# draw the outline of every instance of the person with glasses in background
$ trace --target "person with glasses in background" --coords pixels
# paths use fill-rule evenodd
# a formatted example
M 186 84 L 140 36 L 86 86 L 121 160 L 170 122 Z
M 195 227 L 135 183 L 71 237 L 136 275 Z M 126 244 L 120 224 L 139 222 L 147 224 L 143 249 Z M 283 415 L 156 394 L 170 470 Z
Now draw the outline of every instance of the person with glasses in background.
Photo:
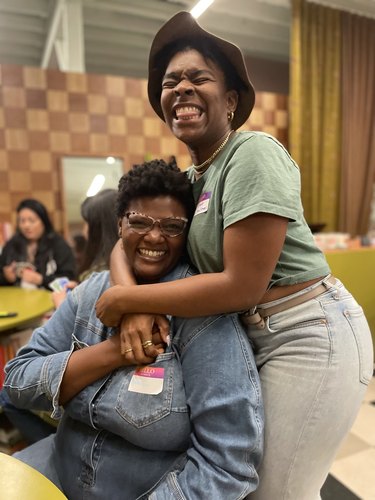
M 122 349 L 119 329 L 104 326 L 96 316 L 95 304 L 102 293 L 111 285 L 108 271 L 96 273 L 72 290 L 48 322 L 35 331 L 30 341 L 6 367 L 5 387 L 13 403 L 21 407 L 44 409 L 61 419 L 56 433 L 15 454 L 17 458 L 34 467 L 54 482 L 68 498 L 149 500 L 192 499 L 238 500 L 257 488 L 258 480 L 257 469 L 261 460 L 263 443 L 263 410 L 259 380 L 251 348 L 237 314 L 191 318 L 171 318 L 169 338 L 155 330 L 152 339 L 140 346 L 145 352 L 152 343 L 158 353 L 157 359 L 145 356 L 145 365 L 133 366 L 133 348 Z M 165 282 L 191 276 L 194 272 L 185 257 L 186 234 L 195 208 L 189 179 L 175 166 L 159 160 L 133 167 L 120 181 L 116 212 L 121 245 L 138 283 Z

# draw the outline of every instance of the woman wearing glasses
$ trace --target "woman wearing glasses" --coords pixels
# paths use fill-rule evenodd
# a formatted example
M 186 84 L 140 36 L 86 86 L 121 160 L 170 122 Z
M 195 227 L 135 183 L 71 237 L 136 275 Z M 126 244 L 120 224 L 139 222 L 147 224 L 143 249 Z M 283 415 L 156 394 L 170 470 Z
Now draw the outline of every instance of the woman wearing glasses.
M 172 498 L 230 500 L 240 499 L 256 489 L 258 482 L 257 469 L 262 455 L 263 415 L 259 381 L 251 349 L 236 314 L 190 319 L 172 318 L 170 339 L 163 343 L 158 333 L 141 347 L 147 349 L 153 342 L 160 355 L 155 359 L 149 357 L 149 365 L 136 368 L 132 365 L 132 347 L 120 352 L 120 335 L 116 329 L 106 327 L 97 319 L 94 306 L 98 298 L 110 285 L 109 272 L 95 274 L 73 290 L 48 322 L 34 332 L 31 340 L 7 366 L 5 387 L 14 403 L 22 407 L 49 410 L 54 418 L 61 418 L 57 433 L 16 454 L 18 458 L 42 472 L 60 487 L 69 499 L 137 499 L 168 500 Z M 187 231 L 194 209 L 190 182 L 176 167 L 155 161 L 133 169 L 120 180 L 117 213 L 123 250 L 139 283 L 175 280 L 192 275 L 192 270 L 181 257 L 184 252 Z

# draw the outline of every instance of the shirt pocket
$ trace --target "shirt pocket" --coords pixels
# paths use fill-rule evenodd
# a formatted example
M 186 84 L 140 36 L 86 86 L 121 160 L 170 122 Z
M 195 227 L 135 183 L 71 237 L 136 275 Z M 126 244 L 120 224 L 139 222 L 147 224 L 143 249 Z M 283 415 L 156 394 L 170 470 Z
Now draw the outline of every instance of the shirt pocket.
M 141 430 L 145 436 L 146 429 L 153 432 L 158 431 L 173 432 L 170 425 L 176 425 L 184 435 L 190 426 L 187 408 L 186 399 L 180 362 L 175 352 L 168 352 L 158 356 L 155 362 L 146 366 L 148 373 L 157 373 L 161 378 L 162 373 L 162 387 L 159 393 L 153 394 L 143 392 L 142 387 L 134 392 L 134 382 L 133 378 L 136 374 L 136 370 L 124 371 L 124 377 L 118 393 L 115 408 L 117 414 L 135 430 Z M 169 431 L 166 427 L 166 420 L 168 420 Z M 156 384 L 160 384 L 160 377 Z
M 128 422 L 138 428 L 143 427 L 163 418 L 171 412 L 174 389 L 177 390 L 182 386 L 181 368 L 174 352 L 170 352 L 165 354 L 159 355 L 156 361 L 146 367 L 151 379 L 153 378 L 152 374 L 159 372 L 159 378 L 155 380 L 163 386 L 158 394 L 150 394 L 143 392 L 141 387 L 135 391 L 130 389 L 134 382 L 133 377 L 137 377 L 135 369 L 124 373 L 124 379 L 120 387 L 116 402 L 115 408 L 118 414 Z M 162 376 L 160 373 L 160 368 L 162 371 Z

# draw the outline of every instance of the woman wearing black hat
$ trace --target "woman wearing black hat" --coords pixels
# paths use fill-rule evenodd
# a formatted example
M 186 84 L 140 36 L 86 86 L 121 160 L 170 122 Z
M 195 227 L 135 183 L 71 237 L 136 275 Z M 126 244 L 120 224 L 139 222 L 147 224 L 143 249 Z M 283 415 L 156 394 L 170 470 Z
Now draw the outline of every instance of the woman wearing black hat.
M 187 145 L 193 164 L 187 172 L 194 185 L 196 208 L 188 239 L 189 256 L 202 274 L 176 282 L 150 285 L 115 287 L 104 293 L 97 305 L 97 315 L 107 324 L 118 325 L 123 314 L 147 312 L 187 317 L 242 310 L 242 318 L 253 346 L 261 379 L 266 417 L 265 454 L 260 470 L 260 486 L 250 497 L 255 500 L 317 500 L 338 448 L 354 421 L 373 371 L 373 354 L 370 331 L 361 308 L 340 282 L 331 276 L 329 267 L 321 251 L 317 248 L 304 218 L 300 195 L 300 175 L 298 167 L 281 144 L 274 137 L 258 132 L 235 132 L 249 117 L 254 103 L 254 93 L 240 49 L 202 29 L 189 13 L 181 12 L 168 21 L 156 35 L 150 51 L 148 92 L 151 105 L 177 138 Z M 132 348 L 135 360 L 141 362 L 148 356 L 156 355 L 153 345 L 142 350 L 142 344 L 151 339 L 151 332 L 133 325 L 127 329 L 129 318 L 123 318 L 122 334 L 126 348 Z M 225 349 L 225 345 L 213 345 L 212 349 Z
M 45 207 L 42 203 L 34 199 L 25 199 L 17 206 L 17 229 L 15 235 L 6 243 L 0 256 L 0 285 L 15 285 L 34 288 L 39 287 L 48 288 L 49 283 L 58 277 L 65 277 L 75 280 L 76 274 L 74 255 L 71 248 L 63 238 L 55 232 Z

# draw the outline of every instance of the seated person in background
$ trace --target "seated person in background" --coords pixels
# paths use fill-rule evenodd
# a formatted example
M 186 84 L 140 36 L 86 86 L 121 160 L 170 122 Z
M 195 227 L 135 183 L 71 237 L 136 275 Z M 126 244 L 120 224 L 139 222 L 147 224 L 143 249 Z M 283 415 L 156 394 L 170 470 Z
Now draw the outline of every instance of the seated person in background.
M 49 410 L 54 417 L 62 416 L 56 433 L 14 455 L 40 471 L 58 485 L 69 499 L 87 498 L 91 500 L 109 498 L 164 500 L 172 498 L 229 500 L 242 499 L 258 485 L 257 468 L 261 459 L 263 443 L 263 412 L 259 380 L 250 344 L 236 314 L 185 319 L 171 317 L 170 336 L 164 339 L 157 331 L 152 340 L 159 352 L 156 359 L 149 358 L 149 366 L 131 367 L 132 348 L 120 353 L 120 334 L 117 329 L 105 327 L 96 317 L 95 302 L 110 285 L 109 271 L 93 275 L 74 289 L 46 324 L 34 331 L 31 340 L 6 367 L 5 387 L 14 403 L 21 407 Z M 117 209 L 118 229 L 123 249 L 139 284 L 180 279 L 194 272 L 184 259 L 187 230 L 195 208 L 189 180 L 176 166 L 156 161 L 136 166 L 120 179 Z M 146 353 L 151 341 L 140 346 Z
M 84 221 L 84 225 L 83 232 L 86 242 L 83 253 L 81 266 L 78 268 L 79 274 L 79 281 L 81 282 L 88 278 L 94 271 L 98 272 L 109 269 L 109 261 L 113 247 L 119 238 L 118 231 L 118 224 L 115 212 L 115 206 L 118 192 L 114 189 L 104 189 L 92 197 L 88 197 L 81 203 L 81 215 Z M 63 292 L 53 292 L 53 301 L 56 309 L 61 303 L 66 297 L 66 289 Z M 67 289 L 73 289 L 77 284 L 77 282 L 69 282 L 66 286 Z
M 109 268 L 109 258 L 113 247 L 119 238 L 117 218 L 115 214 L 115 207 L 117 196 L 117 191 L 113 189 L 104 189 L 94 196 L 86 198 L 81 206 L 81 214 L 85 222 L 84 232 L 87 238 L 87 244 L 85 244 L 82 264 L 79 277 L 80 281 L 86 278 L 93 272 Z M 56 425 L 57 421 L 50 418 L 47 412 L 32 412 L 28 410 L 18 408 L 12 404 L 5 391 L 0 390 L 0 405 L 10 421 L 19 431 L 28 444 L 32 444 L 56 431 Z M 66 291 L 52 293 L 54 305 L 57 309 L 66 296 Z M 69 288 L 76 286 L 76 282 L 70 281 Z
M 5 245 L 0 256 L 0 285 L 14 285 L 32 288 L 43 287 L 48 289 L 48 285 L 57 277 L 66 277 L 72 280 L 76 278 L 76 269 L 74 255 L 70 246 L 60 235 L 55 232 L 45 206 L 35 199 L 25 199 L 17 206 L 17 226 L 15 234 Z
M 109 261 L 112 249 L 119 238 L 118 229 L 118 224 L 115 212 L 115 208 L 117 197 L 117 191 L 114 189 L 104 189 L 94 196 L 86 198 L 81 205 L 81 215 L 85 223 L 83 232 L 86 237 L 87 241 L 82 264 L 80 269 L 79 280 L 82 281 L 88 277 L 94 270 L 98 272 L 109 269 Z

